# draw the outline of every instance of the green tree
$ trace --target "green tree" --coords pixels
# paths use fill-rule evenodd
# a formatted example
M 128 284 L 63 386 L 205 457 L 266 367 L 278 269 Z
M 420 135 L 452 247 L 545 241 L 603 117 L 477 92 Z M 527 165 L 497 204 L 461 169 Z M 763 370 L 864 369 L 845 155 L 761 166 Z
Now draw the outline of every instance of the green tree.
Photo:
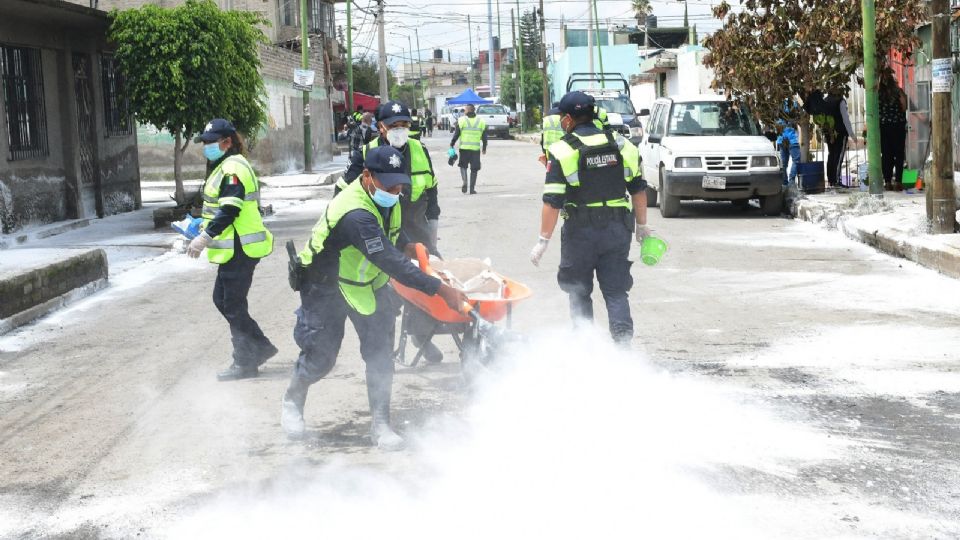
M 367 57 L 362 57 L 358 59 L 355 59 L 353 67 L 354 87 L 354 91 L 374 96 L 380 94 L 379 77 L 379 70 L 377 62 Z M 392 88 L 396 84 L 396 80 L 392 72 L 388 71 L 388 88 Z
M 521 16 L 519 24 L 519 29 L 523 50 L 523 58 L 525 67 L 532 66 L 536 67 L 540 59 L 542 40 L 535 12 L 531 10 L 526 12 Z
M 175 136 L 174 167 L 176 185 L 175 198 L 178 204 L 186 203 L 181 169 L 183 155 L 195 134 L 200 133 L 211 118 L 228 118 L 240 132 L 252 137 L 266 121 L 264 84 L 259 72 L 260 63 L 258 45 L 268 40 L 257 25 L 267 23 L 258 15 L 243 11 L 222 11 L 211 0 L 188 0 L 183 5 L 169 10 L 150 5 L 137 9 L 111 12 L 110 40 L 116 44 L 116 57 L 126 78 L 127 97 L 138 121 L 166 130 Z
M 416 107 L 423 108 L 423 101 L 420 95 L 419 87 L 413 84 L 396 84 L 392 86 L 390 94 L 392 100 L 399 101 L 412 109 Z
M 785 116 L 782 104 L 796 95 L 805 98 L 811 90 L 837 91 L 845 94 L 850 80 L 862 62 L 863 54 L 861 9 L 860 2 L 828 0 L 740 0 L 741 11 L 734 12 L 726 0 L 714 8 L 714 16 L 725 21 L 724 26 L 705 41 L 705 46 L 711 51 L 704 63 L 715 71 L 714 87 L 724 89 L 728 94 L 745 101 L 764 122 L 772 122 Z M 895 49 L 908 54 L 918 42 L 912 30 L 927 17 L 923 0 L 876 0 L 876 34 L 878 65 L 884 65 L 887 51 Z
M 523 103 L 526 112 L 524 126 L 530 126 L 538 121 L 542 116 L 540 109 L 542 105 L 542 72 L 538 69 L 525 66 L 524 74 Z M 519 83 L 519 74 L 516 79 L 511 76 L 515 72 L 516 66 L 512 66 L 504 70 L 501 82 L 501 101 L 513 108 L 515 107 Z

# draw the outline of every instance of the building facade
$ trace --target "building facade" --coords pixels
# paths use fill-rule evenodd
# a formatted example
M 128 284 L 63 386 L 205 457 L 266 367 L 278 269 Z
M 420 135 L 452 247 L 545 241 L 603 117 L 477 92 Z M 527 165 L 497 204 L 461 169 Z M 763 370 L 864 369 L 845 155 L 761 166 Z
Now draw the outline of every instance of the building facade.
M 28 225 L 78 218 L 100 217 L 139 208 L 141 203 L 136 130 L 124 97 L 123 80 L 106 40 L 109 20 L 102 11 L 57 0 L 0 0 L 0 123 L 0 156 L 0 231 L 10 234 Z
M 221 9 L 254 12 L 269 22 L 261 28 L 271 43 L 260 47 L 261 72 L 267 93 L 267 123 L 253 139 L 248 152 L 250 160 L 261 174 L 275 174 L 302 170 L 304 165 L 303 116 L 303 94 L 292 87 L 294 70 L 301 68 L 300 47 L 300 2 L 296 0 L 213 0 Z M 336 151 L 333 107 L 338 99 L 341 103 L 344 95 L 333 88 L 333 82 L 345 72 L 345 65 L 335 30 L 335 0 L 307 0 L 307 26 L 310 43 L 310 67 L 316 74 L 310 101 L 313 163 L 328 162 Z M 146 125 L 138 125 L 141 173 L 145 179 L 173 178 L 174 137 L 170 134 Z M 102 11 L 137 8 L 150 4 L 165 8 L 175 8 L 186 0 L 70 0 L 80 4 L 92 4 Z M 186 177 L 202 177 L 205 172 L 205 161 L 198 151 L 184 154 L 183 173 Z

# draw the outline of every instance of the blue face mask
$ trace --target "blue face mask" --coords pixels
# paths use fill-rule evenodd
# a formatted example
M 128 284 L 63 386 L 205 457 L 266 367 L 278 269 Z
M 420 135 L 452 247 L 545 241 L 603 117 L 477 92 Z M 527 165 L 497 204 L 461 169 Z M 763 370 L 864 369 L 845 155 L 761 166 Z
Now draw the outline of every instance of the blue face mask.
M 216 161 L 225 155 L 225 151 L 220 149 L 219 142 L 215 142 L 213 143 L 209 143 L 204 145 L 203 153 L 206 159 L 210 161 Z
M 374 203 L 382 208 L 390 208 L 394 206 L 398 203 L 400 196 L 399 194 L 395 195 L 375 187 L 375 192 L 371 197 Z

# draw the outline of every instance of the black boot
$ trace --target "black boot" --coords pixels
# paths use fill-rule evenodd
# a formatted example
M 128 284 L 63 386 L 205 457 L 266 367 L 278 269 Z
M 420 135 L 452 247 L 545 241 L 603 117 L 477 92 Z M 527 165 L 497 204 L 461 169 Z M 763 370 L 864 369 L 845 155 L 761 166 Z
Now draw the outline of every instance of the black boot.
M 476 186 L 478 171 L 475 170 L 471 170 L 470 179 L 469 194 L 475 194 L 477 193 L 475 188 Z
M 371 440 L 373 444 L 384 450 L 391 451 L 398 450 L 403 447 L 404 441 L 390 426 L 390 407 L 393 373 L 389 371 L 367 371 L 366 379 L 371 417 Z
M 282 399 L 281 421 L 281 425 L 289 438 L 298 438 L 302 437 L 305 430 L 305 424 L 303 416 L 303 412 L 309 384 L 301 378 L 294 374 L 291 379 L 290 383 Z
M 461 189 L 462 193 L 467 193 L 468 186 L 467 169 L 465 168 L 460 168 L 461 175 L 462 179 L 462 187 Z
M 256 365 L 250 366 L 243 366 L 233 363 L 224 370 L 217 373 L 217 379 L 222 382 L 229 381 L 251 378 L 256 378 L 259 374 L 258 368 Z
M 271 342 L 267 341 L 261 346 L 257 362 L 258 367 L 262 365 L 278 353 L 278 350 Z

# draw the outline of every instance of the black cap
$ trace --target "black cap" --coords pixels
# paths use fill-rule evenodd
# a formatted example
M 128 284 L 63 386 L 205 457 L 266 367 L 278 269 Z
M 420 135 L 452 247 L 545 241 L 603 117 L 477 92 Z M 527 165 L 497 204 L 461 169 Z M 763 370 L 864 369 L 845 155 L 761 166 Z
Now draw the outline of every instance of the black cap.
M 388 101 L 378 108 L 376 117 L 377 121 L 382 122 L 386 125 L 401 121 L 412 122 L 410 111 L 408 107 L 402 103 L 395 101 Z
M 403 154 L 391 146 L 379 146 L 367 150 L 364 165 L 381 184 L 387 189 L 402 184 L 411 184 L 410 176 L 405 171 Z
M 565 95 L 561 100 L 558 107 L 561 112 L 574 116 L 582 116 L 588 114 L 593 114 L 593 110 L 595 103 L 595 99 L 591 96 L 579 91 L 573 91 Z
M 210 121 L 205 127 L 203 132 L 198 136 L 194 138 L 194 143 L 210 143 L 215 142 L 225 137 L 235 134 L 236 130 L 232 124 L 227 120 L 218 118 Z

